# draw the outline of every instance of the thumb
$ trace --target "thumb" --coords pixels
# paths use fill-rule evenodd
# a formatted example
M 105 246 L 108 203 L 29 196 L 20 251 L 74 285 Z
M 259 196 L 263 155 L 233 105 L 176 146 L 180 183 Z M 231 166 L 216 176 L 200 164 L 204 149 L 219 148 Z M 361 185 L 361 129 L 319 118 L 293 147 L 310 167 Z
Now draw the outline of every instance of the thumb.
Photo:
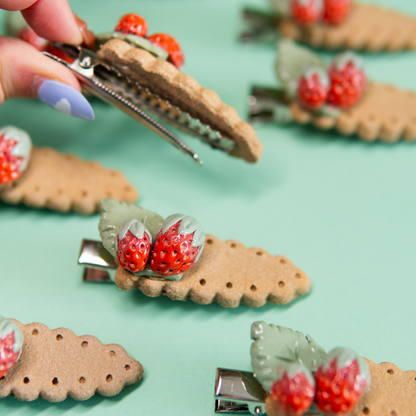
M 44 56 L 29 44 L 17 39 L 0 36 L 0 104 L 8 99 L 16 97 L 38 98 L 50 106 L 60 111 L 74 116 L 92 120 L 94 116 L 92 108 L 80 91 L 80 85 L 73 73 L 62 65 Z

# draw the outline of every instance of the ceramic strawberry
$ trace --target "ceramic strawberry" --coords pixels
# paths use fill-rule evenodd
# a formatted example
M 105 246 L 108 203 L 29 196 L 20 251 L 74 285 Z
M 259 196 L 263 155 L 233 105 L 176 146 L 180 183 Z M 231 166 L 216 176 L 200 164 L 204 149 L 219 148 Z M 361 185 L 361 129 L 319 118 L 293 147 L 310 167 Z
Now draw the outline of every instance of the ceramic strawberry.
M 322 0 L 291 0 L 290 6 L 290 10 L 291 16 L 295 21 L 301 24 L 310 24 L 315 23 L 321 19 L 323 11 L 323 7 Z
M 278 375 L 271 387 L 270 394 L 274 406 L 282 416 L 301 416 L 310 408 L 313 402 L 315 394 L 315 382 L 311 372 L 305 365 L 298 363 L 287 363 L 278 368 Z
M 0 129 L 0 185 L 4 185 L 19 178 L 22 173 L 25 169 L 29 160 L 32 147 L 30 137 L 26 132 L 11 126 L 8 126 Z
M 202 228 L 197 220 L 192 217 L 180 214 L 176 214 L 170 216 L 166 219 L 157 235 L 152 251 L 151 258 L 149 265 L 152 270 L 160 275 L 164 276 L 179 275 L 185 272 L 195 264 L 202 252 L 205 238 Z
M 316 404 L 319 410 L 325 413 L 332 414 L 343 414 L 352 410 L 369 384 L 370 379 L 368 365 L 356 352 L 348 348 L 335 348 L 326 355 L 315 375 L 316 385 Z
M 0 379 L 6 375 L 9 370 L 13 367 L 20 355 L 23 341 L 23 334 L 14 322 L 6 318 L 0 317 Z
M 184 63 L 184 54 L 179 44 L 174 37 L 167 34 L 161 33 L 150 35 L 147 39 L 154 44 L 162 48 L 169 54 L 168 61 L 175 65 L 178 69 L 182 67 Z
M 323 18 L 324 22 L 333 25 L 338 25 L 344 22 L 348 15 L 350 11 L 352 4 L 352 0 L 324 0 L 324 14 Z
M 356 105 L 362 96 L 366 85 L 366 79 L 363 61 L 358 56 L 351 52 L 346 52 L 336 57 L 328 70 L 331 85 L 328 97 L 328 102 L 329 104 L 342 109 L 346 109 Z
M 314 111 L 320 109 L 326 102 L 328 96 L 329 86 L 329 78 L 325 71 L 319 67 L 311 67 L 299 78 L 298 87 L 298 102 L 303 108 Z
M 122 224 L 117 234 L 116 247 L 117 258 L 121 267 L 134 273 L 142 271 L 146 266 L 150 253 L 152 241 L 151 233 L 143 223 L 136 219 L 130 219 Z
M 147 33 L 148 27 L 146 20 L 142 17 L 134 13 L 130 13 L 125 15 L 120 19 L 118 24 L 114 30 L 126 34 L 131 34 L 136 35 L 141 37 L 145 37 Z

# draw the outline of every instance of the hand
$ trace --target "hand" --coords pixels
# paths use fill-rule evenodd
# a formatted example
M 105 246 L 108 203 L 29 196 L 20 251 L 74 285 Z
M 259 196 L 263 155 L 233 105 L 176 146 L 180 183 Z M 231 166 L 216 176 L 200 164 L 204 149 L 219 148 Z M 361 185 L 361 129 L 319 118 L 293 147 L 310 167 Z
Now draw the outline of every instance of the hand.
M 93 111 L 90 105 L 80 92 L 80 84 L 74 75 L 62 65 L 44 56 L 32 46 L 18 39 L 0 36 L 0 105 L 6 100 L 15 97 L 39 98 L 43 102 L 60 111 L 75 116 L 92 120 L 94 116 Z M 77 45 L 83 43 L 83 37 L 78 27 L 67 0 L 0 0 L 0 9 L 12 11 L 20 11 L 31 28 L 40 36 L 51 41 L 57 41 Z

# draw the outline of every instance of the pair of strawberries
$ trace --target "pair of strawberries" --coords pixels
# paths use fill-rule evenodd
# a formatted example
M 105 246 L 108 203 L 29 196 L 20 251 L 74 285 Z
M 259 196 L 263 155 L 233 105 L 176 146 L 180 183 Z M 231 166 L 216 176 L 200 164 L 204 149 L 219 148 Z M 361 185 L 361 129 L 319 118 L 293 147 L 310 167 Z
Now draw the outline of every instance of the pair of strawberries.
M 365 89 L 366 83 L 366 78 L 363 61 L 356 55 L 351 52 L 347 52 L 336 57 L 327 71 L 319 67 L 314 67 L 307 69 L 299 79 L 298 84 L 298 94 L 297 98 L 300 105 L 305 109 L 315 111 L 320 109 L 326 104 L 341 109 L 347 109 L 355 105 L 361 98 Z
M 129 271 L 135 273 L 141 272 L 148 266 L 153 272 L 163 276 L 172 276 L 182 274 L 194 265 L 202 252 L 205 238 L 202 228 L 197 220 L 192 217 L 180 214 L 176 214 L 168 217 L 162 225 L 152 247 L 152 235 L 146 226 L 140 221 L 136 219 L 131 219 L 123 223 L 119 228 L 116 239 L 116 253 L 120 266 Z
M 161 33 L 154 34 L 148 37 L 146 37 L 148 29 L 148 24 L 144 18 L 136 14 L 125 14 L 120 20 L 115 30 L 126 35 L 131 34 L 138 36 L 147 38 L 152 43 L 167 51 L 169 55 L 168 61 L 175 65 L 178 69 L 184 64 L 184 55 L 178 42 L 171 36 L 167 34 Z
M 305 365 L 298 363 L 291 363 L 279 368 L 277 380 L 273 383 L 270 393 L 275 409 L 283 416 L 300 416 L 307 412 L 314 401 L 319 411 L 328 414 L 344 414 L 352 410 L 370 383 L 368 364 L 354 351 L 348 348 L 336 348 L 327 354 L 313 377 L 311 372 Z
M 307 25 L 316 23 L 322 21 L 328 24 L 335 25 L 341 24 L 347 17 L 351 8 L 352 0 L 291 0 L 290 7 L 290 13 L 292 18 L 298 23 Z

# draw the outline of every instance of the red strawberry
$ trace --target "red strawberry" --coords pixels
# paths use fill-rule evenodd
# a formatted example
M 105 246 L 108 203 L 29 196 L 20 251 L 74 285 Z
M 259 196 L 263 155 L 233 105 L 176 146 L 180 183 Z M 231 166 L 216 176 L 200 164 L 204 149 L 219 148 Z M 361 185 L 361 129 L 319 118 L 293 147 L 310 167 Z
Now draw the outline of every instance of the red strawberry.
M 346 109 L 355 105 L 361 98 L 366 86 L 366 76 L 364 70 L 364 65 L 361 59 L 356 55 L 350 52 L 347 52 L 335 58 L 328 71 L 331 85 L 328 97 L 328 103 L 334 106 L 342 109 Z
M 0 379 L 12 368 L 19 357 L 22 346 L 23 340 L 23 334 L 14 322 L 8 319 L 0 317 Z
M 122 17 L 119 21 L 118 25 L 116 26 L 115 31 L 119 31 L 126 35 L 131 34 L 136 35 L 141 37 L 145 37 L 147 33 L 148 27 L 146 20 L 142 17 L 136 14 L 130 13 L 132 14 L 127 14 Z
M 180 46 L 176 40 L 171 35 L 160 33 L 150 35 L 147 39 L 154 44 L 162 48 L 168 52 L 169 56 L 168 61 L 175 65 L 178 69 L 181 68 L 184 63 L 184 54 L 182 51 Z
M 284 416 L 299 416 L 304 414 L 311 406 L 313 402 L 315 394 L 315 381 L 309 369 L 305 366 L 299 363 L 291 363 L 278 368 L 278 377 L 271 387 L 270 394 L 274 405 L 278 413 Z
M 118 261 L 123 268 L 134 273 L 142 271 L 146 266 L 150 253 L 152 241 L 151 233 L 143 223 L 136 219 L 130 219 L 121 225 L 117 234 L 116 243 L 116 252 Z
M 291 0 L 290 7 L 290 13 L 292 18 L 297 22 L 301 24 L 311 24 L 315 23 L 321 19 L 323 11 L 323 5 L 322 0 Z
M 203 230 L 198 221 L 192 217 L 179 214 L 175 214 L 167 218 L 164 222 L 156 238 L 153 248 L 150 263 L 150 268 L 155 272 L 163 276 L 172 276 L 182 274 L 196 263 L 203 249 L 205 237 Z
M 326 73 L 322 68 L 315 67 L 309 69 L 299 78 L 298 89 L 298 101 L 301 106 L 309 110 L 317 110 L 325 104 L 327 99 L 329 88 L 329 79 Z
M 26 167 L 30 155 L 31 147 L 31 142 L 29 137 L 26 132 L 23 131 L 10 126 L 0 129 L 0 185 L 8 183 L 17 179 Z
M 324 0 L 324 15 L 323 19 L 326 23 L 336 25 L 341 24 L 345 20 L 349 13 L 352 4 L 352 0 Z
M 315 375 L 316 387 L 316 405 L 320 411 L 333 414 L 346 413 L 352 410 L 370 383 L 370 377 L 367 363 L 354 351 L 348 348 L 336 348 L 326 355 Z

